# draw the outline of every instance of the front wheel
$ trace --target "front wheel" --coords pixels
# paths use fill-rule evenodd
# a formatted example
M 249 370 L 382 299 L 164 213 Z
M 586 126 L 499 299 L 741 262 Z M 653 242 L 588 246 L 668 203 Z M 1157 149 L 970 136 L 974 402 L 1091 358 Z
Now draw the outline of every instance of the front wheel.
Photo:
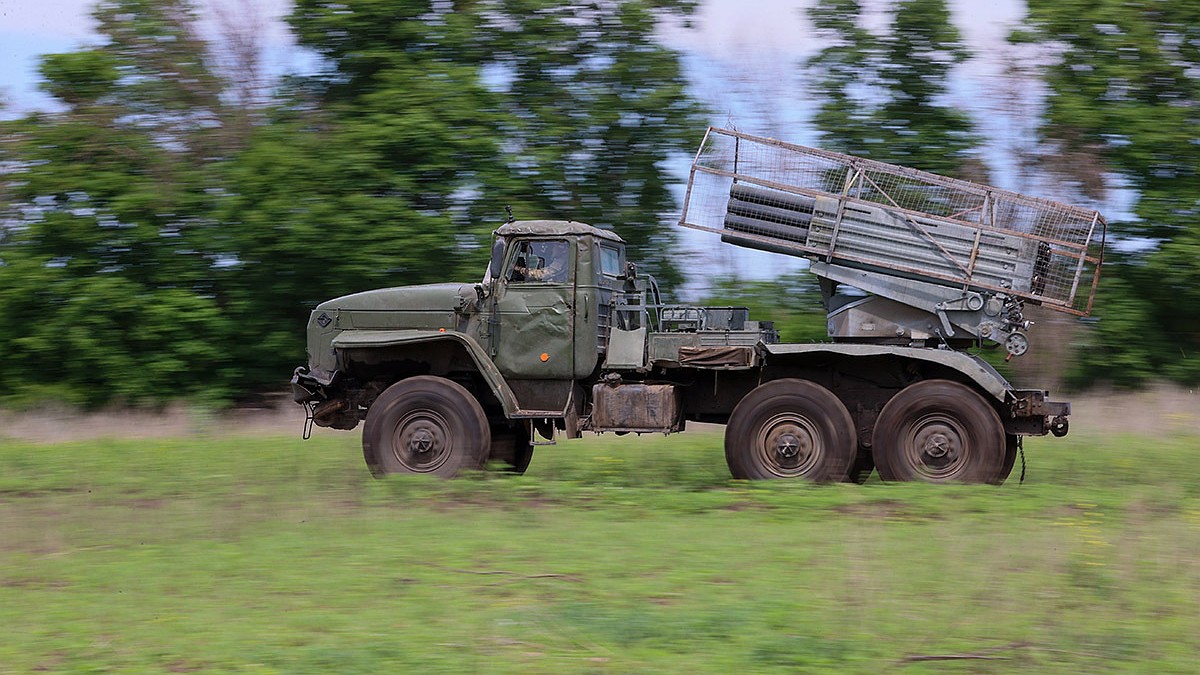
M 1002 422 L 994 409 L 974 390 L 962 384 L 947 380 L 925 380 L 908 386 L 892 398 L 883 408 L 875 424 L 872 444 L 875 463 L 881 478 L 886 481 L 910 481 L 980 483 L 1001 483 L 1012 466 L 1005 467 L 1009 450 Z
M 491 435 L 485 414 L 476 399 L 461 385 L 441 377 L 417 376 L 393 384 L 377 398 L 368 411 L 362 437 L 364 457 L 373 474 L 377 476 L 393 473 L 424 474 L 451 477 L 463 471 L 482 468 L 491 446 Z
M 835 395 L 820 385 L 801 379 L 781 379 L 766 383 L 756 388 L 740 401 L 731 414 L 725 436 L 726 459 L 733 477 L 746 479 L 801 478 L 821 482 L 846 480 L 855 459 L 857 443 L 853 421 L 847 409 Z

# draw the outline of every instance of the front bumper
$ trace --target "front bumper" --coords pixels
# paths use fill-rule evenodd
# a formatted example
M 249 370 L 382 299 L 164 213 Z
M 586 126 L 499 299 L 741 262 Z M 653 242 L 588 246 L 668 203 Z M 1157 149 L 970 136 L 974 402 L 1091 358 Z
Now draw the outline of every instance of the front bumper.
M 305 365 L 296 368 L 291 379 L 292 396 L 295 402 L 302 403 L 325 400 L 329 398 L 328 390 L 336 383 L 340 375 L 340 371 L 309 370 Z

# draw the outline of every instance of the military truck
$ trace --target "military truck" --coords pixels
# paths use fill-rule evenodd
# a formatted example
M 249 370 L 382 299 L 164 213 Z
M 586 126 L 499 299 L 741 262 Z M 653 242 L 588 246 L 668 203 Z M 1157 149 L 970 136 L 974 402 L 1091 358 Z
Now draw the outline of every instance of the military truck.
M 310 425 L 350 430 L 361 424 L 365 462 L 374 474 L 421 473 L 445 476 L 486 466 L 524 473 L 536 447 L 589 432 L 675 433 L 691 422 L 725 424 L 725 455 L 732 476 L 745 479 L 798 478 L 816 481 L 862 481 L 875 469 L 882 479 L 1000 483 L 1010 474 L 1023 436 L 1067 433 L 1070 404 L 1049 400 L 1045 390 L 1015 388 L 975 351 L 994 346 L 1018 357 L 1030 347 L 1024 308 L 1030 304 L 1081 316 L 1090 311 L 1101 264 L 1106 221 L 1093 211 L 911 169 L 710 127 L 692 164 L 680 225 L 714 234 L 732 244 L 806 258 L 823 291 L 830 342 L 782 344 L 772 322 L 752 319 L 745 308 L 668 304 L 654 279 L 626 258 L 625 243 L 615 232 L 568 220 L 511 221 L 498 227 L 482 281 L 379 289 L 328 300 L 312 311 L 308 327 L 308 362 L 292 376 L 294 399 L 306 406 Z

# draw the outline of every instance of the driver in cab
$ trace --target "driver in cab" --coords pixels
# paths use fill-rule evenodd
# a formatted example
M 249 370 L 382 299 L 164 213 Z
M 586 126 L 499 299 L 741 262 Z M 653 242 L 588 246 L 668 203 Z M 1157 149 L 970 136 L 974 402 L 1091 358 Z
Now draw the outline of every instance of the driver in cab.
M 566 242 L 550 241 L 552 242 L 528 242 L 522 244 L 515 261 L 514 267 L 510 276 L 510 282 L 535 281 L 561 283 L 568 281 L 567 269 L 568 253 Z

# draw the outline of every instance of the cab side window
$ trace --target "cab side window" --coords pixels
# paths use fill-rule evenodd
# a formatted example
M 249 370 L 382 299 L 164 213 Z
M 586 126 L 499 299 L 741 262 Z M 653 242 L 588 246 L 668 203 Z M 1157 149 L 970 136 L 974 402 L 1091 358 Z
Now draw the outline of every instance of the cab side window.
M 618 277 L 622 274 L 623 268 L 620 250 L 614 247 L 601 245 L 600 250 L 600 261 L 601 271 L 603 275 L 611 277 Z

